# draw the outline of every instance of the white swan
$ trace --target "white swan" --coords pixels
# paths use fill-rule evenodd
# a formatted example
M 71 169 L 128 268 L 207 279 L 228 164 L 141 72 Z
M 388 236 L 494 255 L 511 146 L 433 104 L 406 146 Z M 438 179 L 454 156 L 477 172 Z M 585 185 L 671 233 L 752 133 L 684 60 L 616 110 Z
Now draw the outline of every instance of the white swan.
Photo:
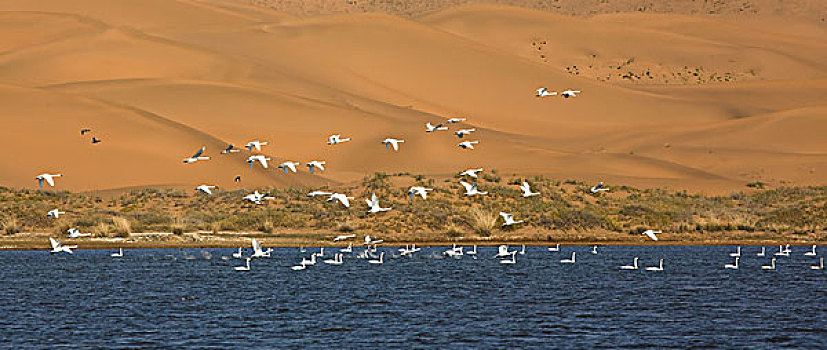
M 757 253 L 756 256 L 760 257 L 764 257 L 766 252 L 765 249 L 766 248 L 762 246 L 761 248 L 761 252 Z
M 660 259 L 659 261 L 659 265 L 657 266 L 646 267 L 645 270 L 648 271 L 663 271 L 663 263 L 664 259 Z
M 80 233 L 80 231 L 76 228 L 71 228 L 67 230 L 68 236 L 68 238 L 76 238 L 87 237 L 91 237 L 91 233 Z
M 252 155 L 248 157 L 246 161 L 251 169 L 253 168 L 255 162 L 257 161 L 261 164 L 264 169 L 268 169 L 268 161 L 272 159 L 263 155 Z
M 577 93 L 578 94 L 582 92 L 578 90 L 566 90 L 562 92 L 561 91 L 560 95 L 565 98 L 573 97 L 577 97 Z
M 464 196 L 485 195 L 489 193 L 487 192 L 479 191 L 476 183 L 473 184 L 473 185 L 463 181 L 460 181 L 460 183 L 465 189 L 465 190 Z
M 343 253 L 352 253 L 352 243 L 349 243 L 347 247 L 339 249 L 340 252 Z
M 372 213 L 370 214 L 381 212 L 388 211 L 392 209 L 391 207 L 383 208 L 379 205 L 378 199 L 376 195 L 375 196 L 375 192 L 370 199 L 365 199 L 366 202 L 369 207 L 369 209 L 368 213 Z
M 506 245 L 501 245 L 499 246 L 498 247 L 498 253 L 493 257 L 498 258 L 503 258 L 515 252 L 513 252 L 508 250 L 508 246 Z
M 239 259 L 243 257 L 243 248 L 241 247 L 239 247 L 237 252 L 232 254 L 232 257 L 235 258 Z
M 383 264 L 383 260 L 385 253 L 386 252 L 381 252 L 378 260 L 373 259 L 368 261 L 371 264 Z
M 527 197 L 536 196 L 541 194 L 538 192 L 532 192 L 529 183 L 526 181 L 522 181 L 522 185 L 521 183 L 520 188 L 522 191 L 522 197 L 526 198 Z
M 290 161 L 286 161 L 282 163 L 277 167 L 282 169 L 284 169 L 283 170 L 285 174 L 289 174 L 291 170 L 294 173 L 298 172 L 296 167 L 302 163 Z
M 779 245 L 779 251 L 774 254 L 776 256 L 789 256 L 789 252 L 784 249 L 782 245 Z
M 559 252 L 560 250 L 560 244 L 556 244 L 556 246 L 554 247 L 548 247 L 547 250 L 551 252 Z
M 234 148 L 234 144 L 230 143 L 232 144 L 227 145 L 229 146 L 220 152 L 222 154 L 236 153 L 241 151 L 239 150 Z
M 462 176 L 469 176 L 473 178 L 478 178 L 478 177 L 477 173 L 483 171 L 483 168 L 478 168 L 474 169 L 469 169 L 462 172 L 457 175 Z
M 344 207 L 349 208 L 350 204 L 349 200 L 351 200 L 355 198 L 353 197 L 349 197 L 344 194 L 338 193 L 332 193 L 327 200 L 328 202 L 334 201 L 343 205 Z
M 301 265 L 292 266 L 291 269 L 291 270 L 296 271 L 305 270 L 307 266 L 303 263 L 299 264 Z
M 740 256 L 736 256 L 734 262 L 734 264 L 725 264 L 724 267 L 726 269 L 739 269 L 739 262 Z
M 317 261 L 316 262 L 317 253 L 312 253 L 310 259 L 307 259 L 303 258 L 301 262 L 302 265 L 306 266 L 311 265 L 315 265 Z
M 197 161 L 208 160 L 210 159 L 210 157 L 204 156 L 202 156 L 205 150 L 205 146 L 202 146 L 199 150 L 190 157 L 183 160 L 183 163 L 187 164 L 191 164 L 197 162 Z
M 810 269 L 815 270 L 823 270 L 824 268 L 824 258 L 820 258 L 820 260 L 819 265 L 811 266 L 810 265 Z
M 596 255 L 597 253 L 598 255 L 598 246 L 596 245 L 594 245 L 592 250 L 591 253 L 592 254 Z
M 336 242 L 349 239 L 351 238 L 355 238 L 357 236 L 354 234 L 350 234 L 346 235 L 340 235 L 334 238 L 333 241 Z
M 741 247 L 739 246 L 736 247 L 736 252 L 728 254 L 732 257 L 740 257 L 741 255 Z
M 604 191 L 609 191 L 609 189 L 604 187 L 603 188 L 604 184 L 602 181 L 596 185 L 592 187 L 591 186 L 590 192 L 593 193 L 598 193 Z
M 343 263 L 343 255 L 339 253 L 340 254 L 335 254 L 333 259 L 327 259 L 323 261 L 325 264 L 336 265 L 342 265 Z
M 241 199 L 249 201 L 256 204 L 261 204 L 263 200 L 271 200 L 275 198 L 270 196 L 269 197 L 269 193 L 259 193 L 256 189 L 252 194 L 248 194 Z
M 246 258 L 246 266 L 238 266 L 234 267 L 234 270 L 237 271 L 250 271 L 250 267 L 251 258 Z
M 499 215 L 503 218 L 504 222 L 503 221 L 502 227 L 503 227 L 509 226 L 525 222 L 523 221 L 525 220 L 520 220 L 516 221 L 515 222 L 513 214 L 511 214 L 503 212 L 499 212 Z
M 455 123 L 463 122 L 467 120 L 466 118 L 457 118 L 456 117 L 448 119 L 444 122 L 448 124 Z
M 564 259 L 560 260 L 560 263 L 576 264 L 576 252 L 573 251 L 570 259 Z
M 393 147 L 394 151 L 398 151 L 400 143 L 404 143 L 405 141 L 401 139 L 389 138 L 384 139 L 380 142 L 385 145 L 386 149 L 386 150 L 391 146 Z
M 526 253 L 526 247 L 523 243 L 523 245 L 521 245 L 521 250 L 519 252 L 520 255 L 525 255 Z
M 471 133 L 476 131 L 476 129 L 475 128 L 472 128 L 468 129 L 461 129 L 453 133 L 459 138 L 462 138 L 467 135 L 470 135 Z
M 636 270 L 639 268 L 638 263 L 639 259 L 638 257 L 634 257 L 632 265 L 628 265 L 620 266 L 620 269 L 623 270 Z
M 203 184 L 196 187 L 195 190 L 200 192 L 201 193 L 209 195 L 211 195 L 213 194 L 212 189 L 216 188 L 218 186 L 210 185 Z
M 473 246 L 472 250 L 465 252 L 466 255 L 477 255 L 477 245 L 473 245 Z
M 443 251 L 443 255 L 456 258 L 463 256 L 463 251 L 462 247 L 457 247 L 456 244 L 453 244 L 452 248 L 447 250 Z
M 257 241 L 258 240 L 254 238 L 253 237 L 252 242 L 253 253 L 251 257 L 255 258 L 260 257 L 270 257 L 270 253 L 272 252 L 272 248 L 267 248 L 265 251 L 262 247 L 261 243 Z
M 508 259 L 500 260 L 499 262 L 502 264 L 515 264 L 516 262 L 516 251 L 514 251 L 510 253 L 511 257 L 512 258 Z
M 55 219 L 59 218 L 59 216 L 64 214 L 67 212 L 59 211 L 57 208 L 53 209 L 48 212 L 47 213 L 47 217 L 49 217 Z
M 51 187 L 55 187 L 54 178 L 63 176 L 61 175 L 63 174 L 54 174 L 42 173 L 44 174 L 37 175 L 35 179 L 37 180 L 40 188 L 42 188 L 44 183 L 44 181 L 50 185 Z
M 324 196 L 329 196 L 334 193 L 330 192 L 317 190 L 315 191 L 310 192 L 306 195 L 309 197 Z
M 72 248 L 73 249 L 77 248 L 77 246 L 69 246 L 63 245 L 61 241 L 59 240 L 60 239 L 56 240 L 50 237 L 49 238 L 52 249 L 49 253 L 54 254 L 64 252 L 71 254 L 73 254 Z
M 465 141 L 458 143 L 458 147 L 459 147 L 463 149 L 475 149 L 474 146 L 475 144 L 479 144 L 479 141 L 477 140 L 473 140 L 475 141 Z
M 244 147 L 248 149 L 248 151 L 252 152 L 252 149 L 255 148 L 257 152 L 261 152 L 262 148 L 262 146 L 267 145 L 268 145 L 268 142 L 264 141 L 264 142 L 258 140 L 254 140 L 249 142 Z
M 119 251 L 115 253 L 111 253 L 110 256 L 113 257 L 122 257 L 124 256 L 124 252 L 123 248 L 119 248 Z
M 539 98 L 550 96 L 554 96 L 557 95 L 557 92 L 550 91 L 546 88 L 545 87 L 541 87 L 536 90 L 536 94 L 535 96 Z
M 374 246 L 378 244 L 383 242 L 383 240 L 376 240 L 372 238 L 368 235 L 366 235 L 363 244 L 369 247 L 369 246 L 374 245 Z
M 433 125 L 429 122 L 427 122 L 426 125 L 426 132 L 430 133 L 433 132 L 445 130 L 448 130 L 448 128 L 443 126 L 443 124 L 439 124 L 435 126 Z
M 805 256 L 815 256 L 817 255 L 816 250 L 817 246 L 814 244 L 812 247 L 811 251 L 804 253 Z
M 316 168 L 317 168 L 322 171 L 326 170 L 325 169 L 324 166 L 327 162 L 323 161 L 314 160 L 309 162 L 305 165 L 308 167 L 310 173 L 313 174 Z
M 410 186 L 408 193 L 412 201 L 416 197 L 414 196 L 418 195 L 422 197 L 422 199 L 427 199 L 427 192 L 429 191 L 433 191 L 433 189 L 427 188 L 420 186 L 412 186 L 411 188 Z
M 761 266 L 761 269 L 764 270 L 775 270 L 776 268 L 775 261 L 776 263 L 776 258 L 772 258 L 771 263 L 771 265 L 765 265 Z
M 657 231 L 649 229 L 641 233 L 644 235 L 645 235 L 654 241 L 658 241 L 658 237 L 655 235 L 662 233 L 661 231 Z
M 340 143 L 347 142 L 351 140 L 350 138 L 341 138 L 341 134 L 335 134 L 330 136 L 329 136 L 327 144 L 330 145 L 335 145 Z

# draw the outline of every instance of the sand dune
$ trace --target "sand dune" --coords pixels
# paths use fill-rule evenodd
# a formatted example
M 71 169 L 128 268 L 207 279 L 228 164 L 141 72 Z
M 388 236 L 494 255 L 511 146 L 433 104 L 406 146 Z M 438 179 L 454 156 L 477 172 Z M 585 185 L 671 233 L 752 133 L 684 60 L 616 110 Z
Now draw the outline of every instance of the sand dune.
M 315 186 L 353 182 L 376 171 L 447 177 L 467 167 L 482 166 L 510 176 L 543 175 L 564 179 L 604 180 L 633 185 L 718 192 L 740 190 L 747 182 L 759 180 L 774 184 L 823 184 L 827 178 L 827 153 L 822 135 L 827 123 L 827 46 L 822 32 L 803 25 L 794 30 L 756 30 L 756 24 L 701 16 L 626 13 L 585 18 L 497 5 L 462 5 L 411 18 L 376 13 L 299 17 L 233 1 L 152 1 L 144 2 L 87 0 L 83 1 L 7 1 L 0 3 L 0 102 L 4 156 L 0 157 L 0 186 L 35 187 L 34 175 L 44 171 L 63 172 L 58 189 L 95 190 L 141 186 L 193 187 L 206 182 L 229 188 L 267 186 Z M 312 176 L 303 168 L 296 176 L 246 167 L 246 151 L 226 157 L 217 153 L 229 142 L 241 145 L 254 138 L 271 141 L 263 151 L 276 161 L 326 159 L 329 171 Z M 478 130 L 471 138 L 482 140 L 477 151 L 461 150 L 451 132 L 425 133 L 423 124 L 454 116 L 468 117 L 468 122 L 451 128 L 472 127 Z M 582 97 L 536 99 L 532 92 L 538 87 L 583 89 Z M 184 166 L 180 161 L 205 144 L 211 161 Z M 399 152 L 388 151 L 378 142 L 388 136 L 406 139 Z M 332 132 L 352 137 L 354 141 L 333 147 L 324 144 Z M 105 142 L 94 146 L 77 132 L 85 126 Z M 236 175 L 244 177 L 241 185 L 231 182 Z M 785 19 L 775 17 L 766 21 L 776 24 Z

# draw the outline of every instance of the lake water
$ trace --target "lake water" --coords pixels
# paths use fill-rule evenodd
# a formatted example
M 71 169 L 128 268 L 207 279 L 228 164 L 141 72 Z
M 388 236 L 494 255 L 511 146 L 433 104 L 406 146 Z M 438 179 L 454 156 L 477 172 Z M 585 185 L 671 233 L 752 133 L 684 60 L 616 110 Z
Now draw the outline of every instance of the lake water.
M 497 248 L 479 248 L 479 260 L 440 258 L 444 248 L 425 249 L 412 258 L 395 257 L 396 248 L 386 248 L 385 264 L 375 265 L 349 255 L 342 266 L 319 264 L 297 272 L 288 268 L 318 249 L 276 249 L 271 259 L 253 259 L 251 272 L 235 272 L 232 267 L 245 264 L 241 259 L 221 259 L 235 252 L 230 249 L 201 249 L 127 250 L 124 258 L 110 258 L 111 251 L 94 250 L 78 251 L 73 255 L 51 255 L 44 251 L 0 252 L 0 348 L 134 348 L 138 347 L 203 348 L 471 348 L 476 349 L 531 348 L 778 348 L 827 349 L 827 271 L 810 270 L 819 258 L 802 255 L 809 248 L 794 247 L 791 257 L 779 258 L 776 271 L 761 271 L 777 248 L 768 248 L 768 257 L 756 257 L 757 247 L 744 247 L 740 270 L 723 270 L 734 247 L 601 247 L 598 255 L 589 254 L 590 247 L 563 247 L 560 253 L 548 252 L 545 247 L 528 247 L 526 255 L 517 255 L 515 265 L 505 265 L 492 258 Z M 653 266 L 663 257 L 665 271 L 620 271 L 617 266 L 630 264 L 637 255 L 642 266 Z M 569 257 L 572 250 L 578 251 L 576 265 L 562 265 L 558 260 Z

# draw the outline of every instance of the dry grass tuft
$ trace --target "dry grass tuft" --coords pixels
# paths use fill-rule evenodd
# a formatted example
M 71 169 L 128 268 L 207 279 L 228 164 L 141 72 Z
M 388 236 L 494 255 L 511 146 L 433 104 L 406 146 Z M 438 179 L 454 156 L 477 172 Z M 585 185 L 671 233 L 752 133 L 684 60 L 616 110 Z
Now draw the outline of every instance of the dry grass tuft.
M 486 211 L 480 208 L 474 207 L 468 210 L 468 222 L 475 232 L 482 236 L 489 236 L 494 228 L 498 217 L 496 213 Z
M 12 235 L 18 233 L 22 231 L 22 229 L 19 222 L 15 216 L 10 216 L 5 218 L 0 222 L 0 226 L 2 226 L 2 232 L 8 235 Z
M 95 237 L 105 238 L 106 237 L 110 237 L 113 232 L 112 225 L 108 224 L 104 222 L 101 222 L 93 228 L 92 231 Z
M 125 237 L 123 238 L 129 237 L 132 232 L 131 229 L 131 224 L 129 220 L 123 217 L 114 217 L 113 215 L 112 219 L 114 231 L 118 237 Z

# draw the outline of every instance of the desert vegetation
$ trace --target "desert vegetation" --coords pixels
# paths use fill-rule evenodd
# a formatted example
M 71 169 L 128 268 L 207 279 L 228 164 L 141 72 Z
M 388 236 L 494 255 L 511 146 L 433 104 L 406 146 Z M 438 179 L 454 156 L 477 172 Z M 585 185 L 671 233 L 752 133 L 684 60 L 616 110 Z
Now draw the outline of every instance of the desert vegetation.
M 586 183 L 574 180 L 557 180 L 540 177 L 526 178 L 542 197 L 521 198 L 517 185 L 523 178 L 502 179 L 499 175 L 480 178 L 479 186 L 490 195 L 466 198 L 454 179 L 436 180 L 417 175 L 377 173 L 366 177 L 360 184 L 332 189 L 357 196 L 350 209 L 328 202 L 323 197 L 309 198 L 305 194 L 312 189 L 268 189 L 276 199 L 257 205 L 241 201 L 244 191 L 226 191 L 207 196 L 176 189 L 145 189 L 132 191 L 107 199 L 92 194 L 0 188 L 0 209 L 5 215 L 2 224 L 3 233 L 9 235 L 30 232 L 63 232 L 70 227 L 77 227 L 98 237 L 127 237 L 131 234 L 144 232 L 193 233 L 243 232 L 270 235 L 299 235 L 309 233 L 369 233 L 402 240 L 440 240 L 458 237 L 490 237 L 543 240 L 560 233 L 610 232 L 634 235 L 650 227 L 676 234 L 709 234 L 734 231 L 757 235 L 794 234 L 823 237 L 827 220 L 827 187 L 788 187 L 762 190 L 745 186 L 745 191 L 723 196 L 712 196 L 660 189 L 639 189 L 626 186 L 614 186 L 608 193 L 591 194 Z M 408 198 L 407 187 L 393 185 L 396 177 L 435 188 L 427 200 Z M 368 216 L 362 201 L 375 192 L 392 211 Z M 498 211 L 509 212 L 527 222 L 504 232 Z M 47 218 L 45 213 L 56 206 L 68 213 L 55 221 Z

